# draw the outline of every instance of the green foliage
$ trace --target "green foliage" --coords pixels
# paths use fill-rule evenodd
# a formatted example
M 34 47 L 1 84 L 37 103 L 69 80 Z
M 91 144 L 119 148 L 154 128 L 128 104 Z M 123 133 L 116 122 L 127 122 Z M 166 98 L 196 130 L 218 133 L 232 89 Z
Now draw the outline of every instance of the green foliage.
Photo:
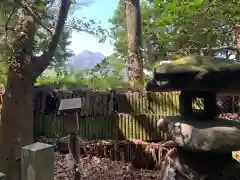
M 110 37 L 113 39 L 114 39 L 114 47 L 117 54 L 124 58 L 128 57 L 127 56 L 127 47 L 126 49 L 127 42 L 127 38 L 126 23 L 125 18 L 126 20 L 125 9 L 125 5 L 123 0 L 120 0 L 118 5 L 113 16 L 109 21 L 113 26 L 111 29 Z
M 67 74 L 66 65 L 67 60 L 68 62 L 69 57 L 73 56 L 74 54 L 72 50 L 70 48 L 69 50 L 69 45 L 71 45 L 70 36 L 71 38 L 71 33 L 69 31 L 65 30 L 64 30 L 61 35 L 61 38 L 58 46 L 55 52 L 53 64 L 55 72 L 61 75 L 63 74 Z
M 156 25 L 159 27 L 165 27 L 173 25 L 174 29 L 168 32 L 167 34 L 174 39 L 176 43 L 172 44 L 170 47 L 180 50 L 182 48 L 186 49 L 190 47 L 199 49 L 205 47 L 214 47 L 223 45 L 219 44 L 226 38 L 232 38 L 225 35 L 232 36 L 229 34 L 229 29 L 231 32 L 231 26 L 235 25 L 236 21 L 233 25 L 232 18 L 237 15 L 229 14 L 229 18 L 223 14 L 227 14 L 225 6 L 231 6 L 234 4 L 228 3 L 220 3 L 216 1 L 212 1 L 210 4 L 208 1 L 201 0 L 197 1 L 192 1 L 188 0 L 180 1 L 175 0 L 170 2 L 156 1 L 154 8 L 158 8 L 162 15 L 156 17 Z M 228 31 L 226 34 L 222 31 Z M 172 41 L 168 41 L 165 43 L 169 43 Z
M 219 53 L 228 57 L 232 53 L 237 53 L 232 51 L 221 48 L 228 46 L 234 47 L 234 42 L 232 32 L 235 25 L 240 23 L 240 18 L 239 1 L 233 1 L 229 2 L 225 1 L 189 0 L 175 0 L 169 1 L 155 0 L 154 5 L 147 0 L 142 0 L 141 5 L 142 33 L 142 37 L 144 52 L 144 68 L 151 70 L 155 61 L 178 58 L 179 56 L 204 53 L 202 54 L 213 56 Z M 111 32 L 111 36 L 114 40 L 114 45 L 116 53 L 125 59 L 127 56 L 127 40 L 126 31 L 125 12 L 124 1 L 120 0 L 114 15 L 110 20 L 113 26 Z
M 51 85 L 58 88 L 65 88 L 65 89 L 77 87 L 87 87 L 93 89 L 99 90 L 103 90 L 111 88 L 119 88 L 123 87 L 126 83 L 122 82 L 119 80 L 113 75 L 103 76 L 105 77 L 99 76 L 80 76 L 83 78 L 80 78 L 80 79 L 73 75 L 67 75 L 63 77 L 57 76 L 50 76 L 45 77 L 43 76 L 38 78 L 36 82 L 36 85 Z
M 70 88 L 80 86 L 85 84 L 82 81 L 77 79 L 73 76 L 69 75 L 64 76 L 54 75 L 56 76 L 52 75 L 54 76 L 40 76 L 36 81 L 36 85 L 52 85 L 58 88 Z
M 55 51 L 53 59 L 51 66 L 48 67 L 50 68 L 54 68 L 55 72 L 61 76 L 61 75 L 68 74 L 66 67 L 66 63 L 69 57 L 73 56 L 74 55 L 73 50 L 69 49 L 69 45 L 71 44 L 70 38 L 73 31 L 84 32 L 86 32 L 95 36 L 99 39 L 100 42 L 104 42 L 106 39 L 106 30 L 101 27 L 101 23 L 98 23 L 91 19 L 89 19 L 85 17 L 80 17 L 82 18 L 71 18 L 67 21 L 63 32 L 62 32 L 58 47 Z M 58 4 L 55 0 L 51 0 L 45 5 L 46 7 L 44 13 L 42 14 L 43 18 L 42 21 L 47 25 L 52 28 L 58 17 L 56 16 L 58 9 Z M 49 34 L 44 29 L 40 27 L 41 30 L 38 31 L 36 38 L 39 40 L 36 40 L 36 50 L 35 54 L 37 53 L 41 53 L 42 50 L 47 46 L 49 39 Z M 74 2 L 71 9 L 70 13 L 74 12 L 74 8 L 75 9 L 79 6 L 81 7 L 87 5 L 91 5 L 91 3 L 89 2 L 85 4 L 79 4 L 76 2 Z M 53 19 L 49 19 L 49 17 L 53 17 Z
M 119 76 L 123 75 L 122 71 L 123 71 L 125 66 L 124 61 L 121 60 L 123 59 L 118 58 L 116 54 L 114 54 L 110 56 L 103 60 L 98 64 L 94 67 L 88 70 L 88 73 L 91 75 L 99 75 L 103 76 L 111 74 L 113 74 L 117 76 Z
M 2 62 L 0 64 L 0 84 L 1 86 L 6 84 L 7 78 L 7 74 L 8 70 L 7 72 L 7 67 L 6 63 Z
M 85 17 L 80 17 L 82 18 L 73 18 L 69 23 L 69 25 L 72 29 L 73 30 L 80 32 L 86 32 L 92 35 L 93 35 L 98 38 L 100 43 L 101 43 L 105 42 L 108 33 L 106 29 L 103 29 L 100 22 L 96 22 L 92 19 L 89 19 Z
M 71 35 L 73 31 L 84 31 L 89 33 L 99 38 L 100 43 L 106 41 L 106 30 L 101 27 L 101 23 L 95 22 L 94 20 L 88 19 L 84 17 L 78 18 L 69 17 L 65 25 L 64 31 L 62 32 L 60 41 L 58 46 L 54 53 L 53 61 L 48 68 L 54 68 L 56 72 L 60 75 L 67 74 L 67 70 L 65 64 L 69 57 L 73 55 L 73 51 L 69 49 Z M 48 45 L 52 35 L 49 33 L 51 30 L 52 33 L 58 19 L 58 15 L 59 1 L 55 0 L 37 0 L 34 5 L 31 1 L 24 1 L 25 5 L 29 7 L 33 12 L 33 13 L 38 14 L 40 23 L 37 23 L 37 31 L 34 38 L 34 44 L 33 55 L 40 55 L 45 50 Z M 13 1 L 4 0 L 0 2 L 0 53 L 5 55 L 4 61 L 7 62 L 12 46 L 14 39 L 21 33 L 14 31 L 20 24 L 21 13 L 23 12 L 23 6 Z M 88 4 L 75 2 L 72 4 L 72 8 L 69 14 L 71 14 L 76 8 L 91 4 L 89 0 Z
M 74 74 L 72 74 L 61 76 L 58 74 L 47 76 L 42 76 L 37 79 L 36 84 L 39 85 L 52 85 L 56 87 L 63 88 L 67 88 L 80 87 L 82 86 L 87 87 L 92 89 L 103 90 L 111 88 L 120 88 L 126 86 L 127 86 L 127 84 L 124 80 L 124 73 L 123 71 L 125 66 L 123 61 L 120 59 L 115 55 L 112 55 L 102 61 L 94 67 L 90 69 L 80 71 Z

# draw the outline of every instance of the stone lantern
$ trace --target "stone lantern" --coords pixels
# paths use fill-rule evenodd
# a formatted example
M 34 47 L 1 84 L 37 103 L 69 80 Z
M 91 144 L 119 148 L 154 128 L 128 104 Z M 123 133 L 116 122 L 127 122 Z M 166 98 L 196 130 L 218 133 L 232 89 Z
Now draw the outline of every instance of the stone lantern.
M 238 122 L 231 120 L 217 118 L 216 92 L 222 92 L 229 93 L 236 92 L 240 92 L 240 65 L 221 58 L 208 57 L 202 56 L 190 56 L 164 64 L 163 63 L 154 69 L 153 79 L 148 83 L 146 89 L 153 92 L 176 91 L 180 91 L 179 102 L 180 116 L 168 116 L 158 121 L 158 126 L 167 133 L 169 138 L 173 140 L 176 144 L 178 146 L 195 151 L 230 152 L 236 150 L 240 150 L 240 125 Z M 195 111 L 192 105 L 195 98 L 201 99 L 203 102 L 203 110 Z

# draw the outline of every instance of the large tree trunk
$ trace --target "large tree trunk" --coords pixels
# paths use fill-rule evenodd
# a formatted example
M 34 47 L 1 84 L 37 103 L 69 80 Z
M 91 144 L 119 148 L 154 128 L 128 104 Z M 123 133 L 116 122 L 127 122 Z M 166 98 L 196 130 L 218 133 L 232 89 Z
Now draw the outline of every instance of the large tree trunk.
M 37 22 L 41 24 L 37 18 L 29 8 L 30 7 L 20 3 L 24 9 L 18 25 L 18 31 L 20 36 L 17 36 L 13 42 L 13 54 L 10 59 L 10 66 L 4 100 L 0 123 L 0 172 L 7 174 L 7 180 L 18 180 L 21 178 L 20 171 L 20 153 L 21 147 L 33 143 L 34 134 L 33 132 L 34 128 L 33 123 L 33 84 L 38 76 L 45 70 L 52 60 L 54 53 L 59 41 L 61 33 L 63 30 L 64 26 L 71 3 L 71 0 L 61 0 L 61 5 L 59 10 L 59 14 L 54 33 L 50 41 L 48 46 L 44 51 L 42 56 L 38 57 L 33 56 L 34 34 L 35 36 Z
M 128 37 L 128 66 L 128 77 L 130 86 L 135 88 L 136 87 L 142 87 L 144 83 L 143 80 L 143 69 L 142 54 L 140 50 L 141 42 L 141 24 L 140 7 L 139 0 L 125 0 L 126 10 L 127 33 Z
M 10 70 L 7 83 L 6 91 L 5 91 L 3 107 L 1 120 L 0 131 L 0 167 L 1 171 L 2 171 L 8 175 L 7 179 L 16 180 L 20 178 L 19 160 L 20 156 L 20 148 L 33 142 L 33 86 L 29 79 L 21 79 L 19 75 L 12 70 Z

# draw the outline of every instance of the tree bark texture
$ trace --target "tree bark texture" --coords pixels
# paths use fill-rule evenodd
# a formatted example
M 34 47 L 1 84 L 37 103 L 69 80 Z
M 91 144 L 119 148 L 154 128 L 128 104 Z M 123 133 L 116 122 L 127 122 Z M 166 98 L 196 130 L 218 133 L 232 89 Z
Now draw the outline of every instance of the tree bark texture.
M 4 97 L 3 109 L 2 114 L 0 134 L 0 167 L 1 171 L 7 174 L 7 178 L 11 180 L 13 179 L 16 180 L 20 178 L 20 160 L 20 148 L 33 142 L 33 87 L 32 83 L 25 79 L 21 79 L 14 71 L 10 71 L 9 74 L 6 90 Z
M 3 107 L 0 122 L 0 172 L 7 174 L 7 180 L 18 180 L 21 178 L 20 173 L 20 157 L 21 147 L 31 144 L 34 140 L 33 111 L 33 85 L 37 77 L 45 70 L 52 60 L 54 53 L 59 41 L 61 33 L 63 29 L 71 3 L 71 0 L 61 0 L 58 18 L 53 36 L 50 41 L 48 46 L 43 53 L 43 55 L 38 57 L 33 56 L 34 35 L 36 31 L 36 27 L 39 22 L 35 19 L 31 13 L 26 9 L 21 22 L 19 22 L 19 30 L 23 36 L 17 37 L 13 43 L 13 52 L 15 52 L 10 59 L 11 59 L 5 94 L 3 102 Z
M 128 37 L 128 74 L 129 82 L 130 86 L 134 88 L 139 86 L 142 87 L 143 83 L 143 67 L 142 54 L 140 50 L 141 44 L 141 24 L 140 7 L 139 0 L 125 0 L 126 12 L 127 35 Z

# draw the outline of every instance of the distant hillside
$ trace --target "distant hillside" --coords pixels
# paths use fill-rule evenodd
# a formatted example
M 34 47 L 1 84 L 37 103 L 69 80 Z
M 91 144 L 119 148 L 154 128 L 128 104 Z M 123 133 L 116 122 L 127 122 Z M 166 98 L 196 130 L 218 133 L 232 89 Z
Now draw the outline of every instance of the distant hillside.
M 69 68 L 75 72 L 80 70 L 89 69 L 87 68 L 92 68 L 101 62 L 105 57 L 104 55 L 98 52 L 93 52 L 85 50 L 85 51 L 70 58 L 69 57 L 69 61 L 68 65 L 70 66 Z
M 103 61 L 105 58 L 105 56 L 99 52 L 93 52 L 86 50 L 83 51 L 83 52 L 74 56 L 70 58 L 68 63 L 70 71 L 76 72 L 80 70 L 82 70 L 89 69 L 94 67 L 98 64 L 103 63 Z M 122 74 L 123 72 L 125 78 L 127 79 L 127 70 L 125 67 L 122 71 Z M 152 75 L 152 72 L 145 69 L 144 70 L 144 74 L 148 75 Z M 112 67 L 110 66 L 108 66 L 108 69 L 112 69 Z

